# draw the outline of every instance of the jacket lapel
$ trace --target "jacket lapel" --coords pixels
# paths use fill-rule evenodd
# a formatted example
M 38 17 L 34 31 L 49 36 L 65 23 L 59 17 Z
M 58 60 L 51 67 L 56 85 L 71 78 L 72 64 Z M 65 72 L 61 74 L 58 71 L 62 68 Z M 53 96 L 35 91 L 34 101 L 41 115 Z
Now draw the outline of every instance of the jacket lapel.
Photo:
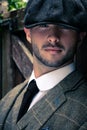
M 65 92 L 70 91 L 71 91 L 76 88 L 77 84 L 78 84 L 82 77 L 78 72 L 74 72 L 67 77 L 61 82 L 52 89 L 37 103 L 29 110 L 17 124 L 17 126 L 20 130 L 25 128 L 29 130 L 37 130 L 41 128 L 39 127 L 42 127 L 44 123 L 48 120 L 53 113 L 66 101 Z M 21 103 L 19 104 L 19 100 L 21 102 L 22 100 L 23 94 L 21 95 L 19 96 L 18 103 L 16 102 L 15 106 L 14 107 L 13 117 L 15 115 L 18 115 L 18 113 Z M 15 116 L 15 121 L 17 117 L 18 116 Z M 24 91 L 26 91 L 25 89 L 23 92 L 24 94 Z
M 22 129 L 26 127 L 28 128 L 26 129 L 32 130 L 30 129 L 35 130 L 41 129 L 40 128 L 48 119 L 55 111 L 61 104 L 63 104 L 66 99 L 63 93 L 62 89 L 60 85 L 57 85 L 54 89 L 50 90 L 41 100 L 32 107 L 33 108 L 29 110 L 24 116 L 17 124 L 20 129 Z

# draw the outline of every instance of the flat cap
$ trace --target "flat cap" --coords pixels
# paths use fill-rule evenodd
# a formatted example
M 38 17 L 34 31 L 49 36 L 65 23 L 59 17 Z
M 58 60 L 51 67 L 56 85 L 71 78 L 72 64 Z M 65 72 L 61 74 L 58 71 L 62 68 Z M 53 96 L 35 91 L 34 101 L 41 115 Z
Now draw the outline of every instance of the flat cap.
M 25 12 L 24 25 L 26 28 L 30 28 L 38 25 L 45 24 L 57 24 L 66 28 L 68 28 L 78 30 L 87 31 L 87 0 L 29 0 L 26 7 Z

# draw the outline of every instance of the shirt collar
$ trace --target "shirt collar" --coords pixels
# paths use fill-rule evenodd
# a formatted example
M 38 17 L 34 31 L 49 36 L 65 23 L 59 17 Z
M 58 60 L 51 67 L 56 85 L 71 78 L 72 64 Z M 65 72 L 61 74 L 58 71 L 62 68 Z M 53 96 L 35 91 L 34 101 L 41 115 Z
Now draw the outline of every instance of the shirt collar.
M 32 72 L 29 82 L 34 79 L 35 79 L 38 87 L 40 91 L 46 91 L 50 89 L 51 89 L 56 85 L 68 75 L 75 70 L 75 66 L 74 63 L 72 63 L 59 69 L 53 71 L 45 74 L 39 77 L 40 78 L 35 78 L 34 71 Z

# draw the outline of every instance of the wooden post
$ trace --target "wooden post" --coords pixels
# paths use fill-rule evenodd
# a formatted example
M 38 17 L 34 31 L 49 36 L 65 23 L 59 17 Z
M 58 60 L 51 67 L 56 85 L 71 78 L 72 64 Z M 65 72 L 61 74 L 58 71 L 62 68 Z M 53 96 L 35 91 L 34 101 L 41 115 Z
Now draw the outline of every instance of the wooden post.
M 33 64 L 32 55 L 32 51 L 31 44 L 29 44 L 26 40 L 23 30 L 23 23 L 24 13 L 24 9 L 20 10 L 19 10 L 9 13 L 8 16 L 10 17 L 3 19 L 3 20 L 0 24 L 0 25 L 2 32 L 2 43 L 0 47 L 1 52 L 0 53 L 2 61 L 1 65 L 0 63 L 0 69 L 1 73 L 0 80 L 1 84 L 0 90 L 3 96 L 14 87 L 18 84 L 22 82 L 27 78 L 30 76 L 32 69 Z
M 2 36 L 1 29 L 0 32 L 0 100 L 2 96 L 2 38 L 1 40 Z
M 11 60 L 11 50 L 10 45 L 11 47 L 10 37 L 10 33 L 8 29 L 4 28 L 2 31 L 3 35 L 2 40 L 2 95 L 5 95 L 8 91 L 12 89 L 13 84 L 12 83 L 12 76 L 10 75 L 12 75 Z

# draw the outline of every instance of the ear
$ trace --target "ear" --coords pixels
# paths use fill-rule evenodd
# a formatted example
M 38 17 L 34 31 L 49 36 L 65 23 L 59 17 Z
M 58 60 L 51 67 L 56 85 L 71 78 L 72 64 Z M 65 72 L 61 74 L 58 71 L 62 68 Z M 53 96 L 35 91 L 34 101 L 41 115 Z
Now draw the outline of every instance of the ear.
M 24 27 L 24 31 L 26 35 L 26 39 L 27 39 L 30 44 L 31 42 L 31 36 L 30 29 L 28 29 Z
M 80 40 L 82 41 L 85 37 L 87 34 L 86 32 L 80 32 Z

